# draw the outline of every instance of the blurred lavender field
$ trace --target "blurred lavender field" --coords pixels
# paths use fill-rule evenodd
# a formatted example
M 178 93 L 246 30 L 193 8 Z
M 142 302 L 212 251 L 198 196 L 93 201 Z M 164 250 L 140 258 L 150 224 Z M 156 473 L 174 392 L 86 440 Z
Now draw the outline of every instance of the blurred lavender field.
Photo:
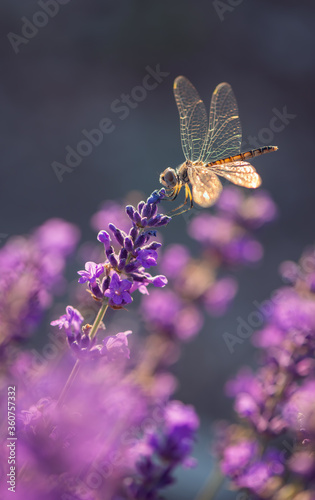
M 249 340 L 233 344 L 232 339 L 274 289 L 284 284 L 278 270 L 281 262 L 289 259 L 297 261 L 305 247 L 313 242 L 314 185 L 313 146 L 315 101 L 313 92 L 315 80 L 314 61 L 315 36 L 312 24 L 314 8 L 310 1 L 244 0 L 232 7 L 228 2 L 160 2 L 156 5 L 140 1 L 123 2 L 77 1 L 59 2 L 57 11 L 35 19 L 44 25 L 33 32 L 22 27 L 43 8 L 37 1 L 3 0 L 1 8 L 1 47 L 2 73 L 0 91 L 2 160 L 0 241 L 3 246 L 11 236 L 28 233 L 49 219 L 59 217 L 79 227 L 83 242 L 94 240 L 97 230 L 106 229 L 102 218 L 102 228 L 95 220 L 91 230 L 90 220 L 104 200 L 115 200 L 127 204 L 148 196 L 158 185 L 159 173 L 168 166 L 174 167 L 183 161 L 179 133 L 179 122 L 172 91 L 173 79 L 181 73 L 195 84 L 208 107 L 211 93 L 220 81 L 230 82 L 237 98 L 243 130 L 244 149 L 271 144 L 279 146 L 278 154 L 255 160 L 254 164 L 263 179 L 263 187 L 271 196 L 277 207 L 278 218 L 259 232 L 258 241 L 264 250 L 262 259 L 258 247 L 245 255 L 254 255 L 250 264 L 237 269 L 232 280 L 220 275 L 221 287 L 205 298 L 204 307 L 213 312 L 226 307 L 219 297 L 232 297 L 225 316 L 204 315 L 202 333 L 183 348 L 179 362 L 172 368 L 180 383 L 174 395 L 185 403 L 194 405 L 202 421 L 196 455 L 199 460 L 199 468 L 189 472 L 189 482 L 184 473 L 179 484 L 168 491 L 167 498 L 192 498 L 206 480 L 212 459 L 206 445 L 213 437 L 210 425 L 214 419 L 223 419 L 232 417 L 232 404 L 222 391 L 226 382 L 243 364 L 255 366 L 257 354 Z M 217 236 L 200 234 L 191 219 L 211 217 L 208 210 L 176 217 L 162 233 L 163 244 L 187 245 L 190 256 L 182 254 L 184 267 L 188 258 L 197 258 L 200 246 Z M 66 273 L 67 280 L 74 283 L 83 260 L 92 260 L 89 248 L 82 248 L 78 262 L 69 262 Z M 140 329 L 137 317 L 119 311 L 121 330 Z M 201 328 L 201 319 L 192 310 L 181 316 L 182 296 L 169 314 L 190 319 Z M 40 353 L 44 345 L 48 321 L 54 319 L 50 314 L 31 344 Z M 146 295 L 143 300 L 143 309 L 153 322 L 154 312 Z M 171 283 L 168 293 L 177 293 L 183 284 Z M 56 176 L 56 162 L 68 168 Z M 168 270 L 166 256 L 160 272 L 166 275 Z M 42 295 L 43 311 L 51 298 Z M 95 129 L 102 130 L 102 135 L 90 134 Z M 187 327 L 186 337 L 195 333 Z M 223 498 L 229 498 L 232 493 L 226 491 Z

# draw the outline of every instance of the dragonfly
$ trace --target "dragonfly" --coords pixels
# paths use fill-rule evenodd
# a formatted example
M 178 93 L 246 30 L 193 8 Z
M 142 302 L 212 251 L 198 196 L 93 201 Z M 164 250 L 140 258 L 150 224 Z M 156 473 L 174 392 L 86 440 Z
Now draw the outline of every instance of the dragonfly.
M 219 84 L 214 91 L 211 99 L 209 121 L 207 117 L 206 108 L 197 91 L 190 81 L 185 76 L 178 76 L 174 82 L 174 94 L 180 118 L 180 126 L 181 142 L 185 160 L 177 169 L 167 167 L 160 176 L 160 182 L 166 189 L 167 199 L 175 200 L 183 186 L 185 190 L 185 202 L 171 212 L 176 212 L 189 203 L 189 207 L 175 215 L 182 213 L 192 208 L 194 202 L 202 207 L 208 207 L 214 204 L 222 192 L 222 185 L 219 177 L 223 177 L 234 184 L 248 188 L 258 188 L 262 179 L 248 160 L 266 153 L 277 151 L 279 147 L 273 146 L 265 146 L 241 153 L 242 132 L 237 103 L 231 86 L 225 82 Z

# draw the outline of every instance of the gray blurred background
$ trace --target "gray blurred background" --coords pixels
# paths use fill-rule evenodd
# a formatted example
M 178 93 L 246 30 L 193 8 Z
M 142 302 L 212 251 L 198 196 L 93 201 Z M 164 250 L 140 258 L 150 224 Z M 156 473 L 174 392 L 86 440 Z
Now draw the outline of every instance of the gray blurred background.
M 208 108 L 212 91 L 219 82 L 227 81 L 232 85 L 238 101 L 245 140 L 250 135 L 260 137 L 259 144 L 280 146 L 278 153 L 255 160 L 255 165 L 263 179 L 263 186 L 270 192 L 278 206 L 280 215 L 277 222 L 262 231 L 259 237 L 265 248 L 265 257 L 259 268 L 243 270 L 240 276 L 240 290 L 232 308 L 223 319 L 209 320 L 199 338 L 185 347 L 182 358 L 176 369 L 180 382 L 178 396 L 185 402 L 194 404 L 203 417 L 203 428 L 197 450 L 200 468 L 183 476 L 182 487 L 169 493 L 168 498 L 192 499 L 206 478 L 211 466 L 208 448 L 211 421 L 232 415 L 231 404 L 223 394 L 224 383 L 243 363 L 254 364 L 254 351 L 249 341 L 239 345 L 231 356 L 222 338 L 222 332 L 235 333 L 237 316 L 246 318 L 253 309 L 253 301 L 268 298 L 272 290 L 281 284 L 277 269 L 283 259 L 297 259 L 305 246 L 314 241 L 314 191 L 315 171 L 314 158 L 315 8 L 311 0 L 292 0 L 152 1 L 66 0 L 46 16 L 41 14 L 46 1 L 24 0 L 1 0 L 1 29 L 0 137 L 2 154 L 0 185 L 0 233 L 10 235 L 25 233 L 49 218 L 58 216 L 80 225 L 84 240 L 94 237 L 88 221 L 103 199 L 123 199 L 132 188 L 148 194 L 158 186 L 158 174 L 167 166 L 176 166 L 183 161 L 179 135 L 179 121 L 172 90 L 173 79 L 182 73 L 194 83 Z M 108 129 L 101 143 L 84 153 L 79 165 L 57 177 L 52 165 L 55 161 L 66 165 L 66 147 L 75 148 L 85 138 L 81 131 L 98 128 L 102 118 Z M 186 220 L 179 216 L 164 232 L 165 241 L 187 243 Z M 143 92 L 134 88 L 142 85 L 143 78 L 158 67 L 164 74 L 154 89 Z M 269 132 L 275 108 L 281 113 L 285 107 L 290 116 L 281 131 Z M 133 91 L 139 100 L 119 111 L 123 95 Z M 42 25 L 33 29 L 29 21 Z

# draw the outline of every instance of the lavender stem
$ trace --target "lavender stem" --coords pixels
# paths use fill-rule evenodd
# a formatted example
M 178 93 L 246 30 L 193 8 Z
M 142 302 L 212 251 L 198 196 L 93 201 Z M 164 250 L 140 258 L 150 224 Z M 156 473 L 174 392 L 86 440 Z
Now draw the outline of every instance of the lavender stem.
M 57 403 L 57 407 L 61 407 L 64 402 L 70 387 L 78 372 L 80 367 L 80 360 L 77 360 L 73 367 L 73 368 L 61 393 L 59 399 Z M 102 304 L 102 305 L 96 317 L 90 332 L 89 335 L 91 339 L 94 338 L 100 324 L 104 317 L 108 307 L 108 303 L 106 302 Z

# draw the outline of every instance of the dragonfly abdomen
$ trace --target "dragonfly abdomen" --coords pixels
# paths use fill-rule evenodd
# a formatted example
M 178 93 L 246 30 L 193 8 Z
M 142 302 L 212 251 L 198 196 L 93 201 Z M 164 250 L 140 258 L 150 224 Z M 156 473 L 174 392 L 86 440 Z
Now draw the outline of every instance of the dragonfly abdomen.
M 206 166 L 212 166 L 214 165 L 228 163 L 238 161 L 245 161 L 249 159 L 266 153 L 273 152 L 278 150 L 278 147 L 274 146 L 263 146 L 265 147 L 258 148 L 245 152 L 226 158 L 210 163 Z

